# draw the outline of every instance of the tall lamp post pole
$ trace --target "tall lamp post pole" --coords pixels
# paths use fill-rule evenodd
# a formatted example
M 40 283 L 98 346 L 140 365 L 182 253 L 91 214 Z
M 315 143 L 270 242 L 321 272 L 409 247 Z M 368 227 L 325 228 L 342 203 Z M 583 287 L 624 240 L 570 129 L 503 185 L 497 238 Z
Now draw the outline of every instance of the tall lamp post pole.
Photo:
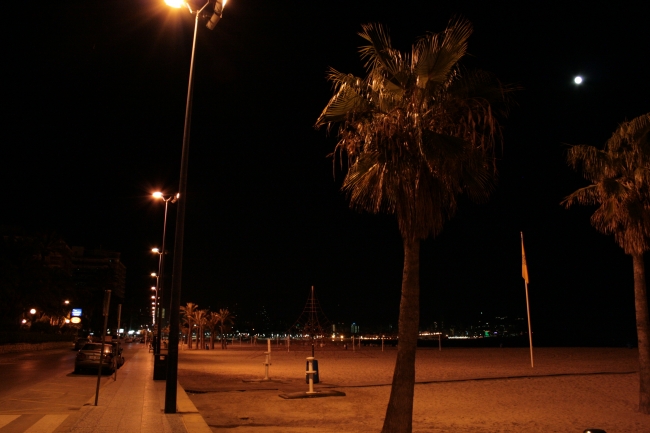
M 167 361 L 167 368 L 165 402 L 164 413 L 176 413 L 178 365 L 179 321 L 181 292 L 185 215 L 187 196 L 187 180 L 190 134 L 193 88 L 194 61 L 199 17 L 204 9 L 209 5 L 212 0 L 208 0 L 199 10 L 193 10 L 189 4 L 185 3 L 190 13 L 195 14 L 195 21 L 191 55 L 184 127 L 180 173 L 177 216 L 175 231 L 175 237 L 172 278 L 171 301 L 169 318 L 170 322 L 170 330 Z M 214 4 L 214 13 L 207 25 L 212 30 L 220 18 L 226 0 L 217 0 Z M 176 0 L 164 0 L 169 6 L 182 7 L 183 2 Z
M 162 250 L 153 247 L 152 252 L 159 254 L 159 264 L 157 284 L 157 292 L 160 296 L 160 300 L 157 299 L 158 305 L 157 314 L 157 318 L 156 320 L 158 324 L 157 331 L 157 339 L 158 343 L 156 353 L 159 356 L 162 339 L 161 341 L 162 319 L 162 301 L 165 299 L 164 294 L 164 261 L 166 234 L 166 230 L 168 207 L 169 202 L 175 203 L 178 198 L 178 194 L 174 196 L 170 196 L 165 198 L 162 192 L 153 192 L 153 198 L 162 199 L 165 203 L 163 231 L 162 246 Z

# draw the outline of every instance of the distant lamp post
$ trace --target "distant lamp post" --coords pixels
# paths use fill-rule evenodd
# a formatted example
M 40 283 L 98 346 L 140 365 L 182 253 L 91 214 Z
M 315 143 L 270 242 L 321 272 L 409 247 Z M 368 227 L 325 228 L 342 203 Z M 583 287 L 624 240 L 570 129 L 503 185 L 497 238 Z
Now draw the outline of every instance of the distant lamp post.
M 166 237 L 166 230 L 168 210 L 168 203 L 174 203 L 178 200 L 179 194 L 166 197 L 161 191 L 157 191 L 152 194 L 154 198 L 163 200 L 165 202 L 165 206 L 163 228 L 162 246 L 161 249 L 155 248 L 151 249 L 153 253 L 159 254 L 159 264 L 157 286 L 157 293 L 160 293 L 160 300 L 158 308 L 158 323 L 157 336 L 158 342 L 156 351 L 156 355 L 160 353 L 161 341 L 162 315 L 162 310 L 160 303 L 164 298 L 164 260 Z
M 151 290 L 155 291 L 154 297 L 155 295 L 155 302 L 151 304 L 154 305 L 154 309 L 155 309 L 153 316 L 152 324 L 155 325 L 159 322 L 159 317 L 158 312 L 160 308 L 160 297 L 159 292 L 158 277 L 156 273 L 151 273 L 151 277 L 156 277 L 156 285 L 151 287 Z

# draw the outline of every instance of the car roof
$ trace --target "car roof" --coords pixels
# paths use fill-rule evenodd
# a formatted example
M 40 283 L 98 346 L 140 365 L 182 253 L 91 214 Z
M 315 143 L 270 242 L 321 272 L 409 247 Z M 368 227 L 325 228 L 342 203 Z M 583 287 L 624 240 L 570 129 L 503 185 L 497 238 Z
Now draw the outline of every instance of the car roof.
M 101 343 L 86 343 L 82 348 L 81 350 L 101 350 Z M 109 344 L 105 344 L 105 347 L 109 347 L 110 349 L 111 345 Z

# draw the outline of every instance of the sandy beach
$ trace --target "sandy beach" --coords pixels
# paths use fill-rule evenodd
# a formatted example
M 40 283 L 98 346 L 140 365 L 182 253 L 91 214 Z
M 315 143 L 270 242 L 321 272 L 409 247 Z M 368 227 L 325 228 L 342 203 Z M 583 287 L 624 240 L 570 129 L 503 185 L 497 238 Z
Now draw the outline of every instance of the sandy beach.
M 582 432 L 588 428 L 600 428 L 609 433 L 650 433 L 650 416 L 638 413 L 638 363 L 636 349 L 614 348 L 539 348 L 534 350 L 534 368 L 531 368 L 529 350 L 524 348 L 442 348 L 419 349 L 417 353 L 413 432 Z M 179 358 L 179 381 L 214 432 L 252 433 L 257 432 L 380 432 L 389 395 L 396 352 L 396 348 L 363 347 L 354 351 L 333 346 L 317 347 L 315 355 L 319 363 L 320 382 L 315 390 L 336 390 L 347 394 L 341 397 L 286 399 L 279 395 L 308 390 L 305 380 L 305 358 L 311 354 L 311 346 L 292 345 L 288 353 L 285 346 L 272 345 L 269 381 L 263 381 L 266 345 L 249 346 L 236 343 L 225 350 L 181 350 Z

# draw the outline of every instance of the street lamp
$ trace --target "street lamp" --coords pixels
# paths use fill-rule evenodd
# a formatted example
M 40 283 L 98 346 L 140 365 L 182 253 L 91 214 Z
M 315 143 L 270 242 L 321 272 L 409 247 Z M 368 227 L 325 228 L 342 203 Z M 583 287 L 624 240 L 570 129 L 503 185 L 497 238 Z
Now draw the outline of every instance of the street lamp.
M 161 300 L 164 299 L 164 261 L 166 234 L 168 207 L 169 202 L 174 203 L 178 200 L 179 194 L 172 196 L 165 196 L 162 192 L 158 191 L 152 194 L 155 199 L 162 199 L 165 203 L 162 246 L 160 251 L 158 248 L 153 248 L 152 252 L 159 254 L 159 267 L 158 272 L 159 276 L 159 280 L 157 280 L 157 286 L 160 291 L 160 296 Z M 162 308 L 158 307 L 158 325 L 157 334 L 158 342 L 156 354 L 160 355 L 162 318 Z
M 152 323 L 154 326 L 157 322 L 156 318 L 157 316 L 157 308 L 159 304 L 158 290 L 158 286 L 152 286 L 151 289 L 155 294 L 150 297 L 154 300 L 152 303 L 153 307 L 152 308 L 153 312 L 152 313 Z
M 175 237 L 172 280 L 170 313 L 169 317 L 170 331 L 168 348 L 165 402 L 164 413 L 176 413 L 178 362 L 179 320 L 182 274 L 182 262 L 184 238 L 184 227 L 187 192 L 187 183 L 189 155 L 190 133 L 193 87 L 194 58 L 195 52 L 199 18 L 202 11 L 214 0 L 207 0 L 204 6 L 197 10 L 193 10 L 189 4 L 185 3 L 190 13 L 195 14 L 195 21 L 191 55 L 183 137 L 179 186 L 179 199 L 175 232 Z M 225 4 L 224 0 L 215 0 L 214 5 L 214 15 L 219 15 L 216 20 L 211 19 L 206 26 L 212 30 L 220 18 Z M 176 3 L 172 5 L 178 7 L 182 6 L 178 0 L 165 0 L 168 4 Z

